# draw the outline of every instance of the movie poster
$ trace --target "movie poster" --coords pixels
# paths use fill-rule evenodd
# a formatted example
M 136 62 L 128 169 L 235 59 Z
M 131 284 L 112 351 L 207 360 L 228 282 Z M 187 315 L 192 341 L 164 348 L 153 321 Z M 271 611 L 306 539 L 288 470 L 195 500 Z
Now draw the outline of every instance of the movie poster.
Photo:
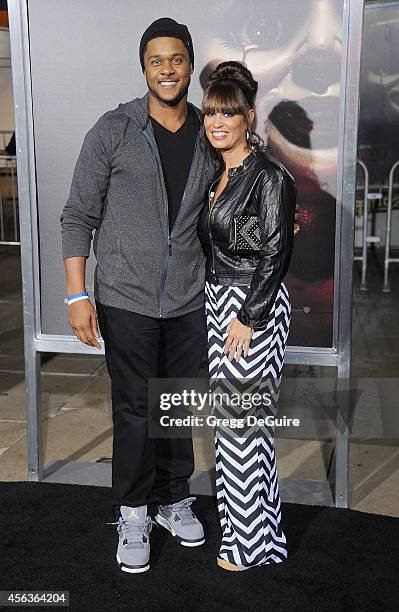
M 271 153 L 283 163 L 293 175 L 297 183 L 300 208 L 300 233 L 296 236 L 292 261 L 286 280 L 293 306 L 289 345 L 324 347 L 332 347 L 336 188 L 343 5 L 343 0 L 292 0 L 288 2 L 252 0 L 218 0 L 212 4 L 212 20 L 209 20 L 210 39 L 205 50 L 201 47 L 201 60 L 205 66 L 202 76 L 204 85 L 210 71 L 221 61 L 234 59 L 244 62 L 259 82 L 256 130 L 268 146 Z
M 290 269 L 285 279 L 292 301 L 292 319 L 288 345 L 303 347 L 332 347 L 336 201 L 342 37 L 343 0 L 204 0 L 200 3 L 176 0 L 172 7 L 166 0 L 150 5 L 122 0 L 112 2 L 29 0 L 29 21 L 36 159 L 39 202 L 42 293 L 41 300 L 43 333 L 70 333 L 62 304 L 58 298 L 65 290 L 59 251 L 59 213 L 68 195 L 72 173 L 84 135 L 101 114 L 135 97 L 144 95 L 146 88 L 138 57 L 139 40 L 146 27 L 157 18 L 167 15 L 188 26 L 192 35 L 195 53 L 195 63 L 188 99 L 200 107 L 204 87 L 210 72 L 222 60 L 238 60 L 245 63 L 259 83 L 256 111 L 257 117 L 255 128 L 273 155 L 284 164 L 296 180 L 300 210 L 300 233 L 296 236 Z M 88 265 L 88 291 L 92 291 L 91 280 L 95 263 L 93 254 Z

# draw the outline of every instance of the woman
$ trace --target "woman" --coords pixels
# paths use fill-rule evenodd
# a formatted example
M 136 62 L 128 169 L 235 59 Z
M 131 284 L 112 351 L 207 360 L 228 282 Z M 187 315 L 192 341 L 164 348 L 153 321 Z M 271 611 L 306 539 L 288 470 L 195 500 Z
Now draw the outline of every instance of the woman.
M 269 422 L 276 413 L 283 361 L 290 321 L 291 306 L 287 289 L 282 281 L 287 271 L 293 246 L 296 194 L 294 179 L 285 168 L 268 154 L 260 139 L 251 129 L 257 85 L 249 70 L 237 61 L 220 63 L 209 78 L 203 100 L 204 130 L 213 154 L 220 158 L 220 169 L 210 185 L 209 200 L 201 213 L 198 225 L 199 236 L 207 256 L 206 273 L 206 301 L 209 365 L 213 401 L 212 405 L 216 454 L 217 500 L 222 533 L 222 540 L 217 561 L 219 566 L 232 571 L 240 571 L 255 566 L 282 562 L 287 556 L 286 539 L 281 527 L 281 515 L 274 445 L 274 424 Z

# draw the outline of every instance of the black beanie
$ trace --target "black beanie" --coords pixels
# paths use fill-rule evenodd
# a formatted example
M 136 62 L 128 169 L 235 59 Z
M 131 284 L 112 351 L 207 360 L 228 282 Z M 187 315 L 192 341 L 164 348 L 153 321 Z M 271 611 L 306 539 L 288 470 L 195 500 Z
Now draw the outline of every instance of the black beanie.
M 175 20 L 165 17 L 156 20 L 146 29 L 141 38 L 139 52 L 141 65 L 144 73 L 144 49 L 149 40 L 156 37 L 168 36 L 180 39 L 185 45 L 189 52 L 190 60 L 194 69 L 194 53 L 191 35 L 186 25 L 177 23 Z

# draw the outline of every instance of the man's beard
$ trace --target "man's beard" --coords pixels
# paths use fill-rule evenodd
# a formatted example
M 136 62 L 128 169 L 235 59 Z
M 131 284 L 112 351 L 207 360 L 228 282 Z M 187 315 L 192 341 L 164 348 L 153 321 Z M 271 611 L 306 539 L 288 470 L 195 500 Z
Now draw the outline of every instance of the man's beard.
M 171 107 L 175 106 L 181 101 L 183 97 L 187 95 L 189 87 L 191 80 L 191 78 L 189 78 L 188 82 L 184 88 L 177 94 L 175 98 L 171 99 L 172 100 L 162 98 L 156 91 L 149 86 L 148 87 L 149 90 L 156 99 L 165 104 Z

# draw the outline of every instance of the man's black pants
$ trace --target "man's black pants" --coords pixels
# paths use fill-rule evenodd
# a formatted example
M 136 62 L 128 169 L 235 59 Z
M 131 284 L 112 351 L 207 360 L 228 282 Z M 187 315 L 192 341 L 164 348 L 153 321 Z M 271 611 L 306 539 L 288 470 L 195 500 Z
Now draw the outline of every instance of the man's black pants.
M 148 430 L 148 378 L 193 378 L 197 376 L 206 345 L 206 321 L 204 308 L 175 318 L 163 319 L 152 318 L 122 309 L 102 304 L 96 300 L 98 323 L 105 346 L 106 365 L 111 379 L 113 426 L 112 489 L 114 510 L 121 505 L 133 507 L 155 503 L 171 504 L 189 496 L 188 480 L 194 471 L 194 462 L 192 438 L 150 438 Z

